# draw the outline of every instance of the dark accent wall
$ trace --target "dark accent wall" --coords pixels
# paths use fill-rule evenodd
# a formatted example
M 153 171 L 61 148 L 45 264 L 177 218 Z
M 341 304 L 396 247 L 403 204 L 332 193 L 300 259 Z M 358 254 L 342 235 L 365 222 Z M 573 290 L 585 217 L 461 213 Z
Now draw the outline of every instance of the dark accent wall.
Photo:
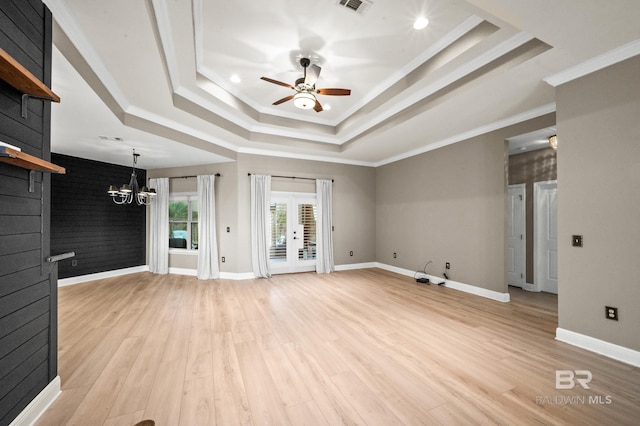
M 509 156 L 509 185 L 525 183 L 525 203 L 526 225 L 526 283 L 534 284 L 534 215 L 533 211 L 534 205 L 533 183 L 538 182 L 556 180 L 557 173 L 556 152 L 550 148 Z
M 53 153 L 51 158 L 55 164 L 64 166 L 67 170 L 66 175 L 52 176 L 51 252 L 56 254 L 75 251 L 76 257 L 59 262 L 59 279 L 143 265 L 146 263 L 146 207 L 135 205 L 115 205 L 107 193 L 109 184 L 121 185 L 129 182 L 132 168 Z M 147 171 L 136 169 L 139 185 L 144 185 Z
M 34 192 L 29 192 L 29 172 L 14 165 L 0 163 L 0 426 L 9 425 L 23 410 L 57 375 L 57 280 L 55 266 L 44 261 L 49 256 L 50 174 L 35 172 Z M 50 87 L 51 75 L 51 14 L 40 0 L 16 1 L 1 0 L 0 5 L 0 47 Z M 51 104 L 33 99 L 28 102 L 28 118 L 21 118 L 21 93 L 0 80 L 0 140 L 18 147 L 27 153 L 48 160 L 50 155 L 50 118 Z

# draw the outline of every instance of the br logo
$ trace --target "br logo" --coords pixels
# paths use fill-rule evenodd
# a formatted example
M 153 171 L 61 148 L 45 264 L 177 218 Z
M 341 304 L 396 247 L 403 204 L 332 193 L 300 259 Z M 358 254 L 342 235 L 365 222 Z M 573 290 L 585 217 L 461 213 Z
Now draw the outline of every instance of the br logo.
M 556 370 L 556 376 L 555 389 L 573 389 L 577 383 L 584 389 L 590 389 L 588 384 L 592 379 L 592 373 L 588 370 Z

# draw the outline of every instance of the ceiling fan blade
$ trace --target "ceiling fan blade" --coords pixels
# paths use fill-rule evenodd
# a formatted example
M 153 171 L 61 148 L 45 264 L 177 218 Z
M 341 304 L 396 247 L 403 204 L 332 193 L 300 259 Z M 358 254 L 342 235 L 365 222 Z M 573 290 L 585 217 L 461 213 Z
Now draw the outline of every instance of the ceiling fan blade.
M 290 100 L 294 98 L 295 95 L 290 95 L 274 102 L 273 105 L 278 105 L 285 102 Z
M 291 85 L 287 83 L 282 82 L 266 77 L 261 77 L 262 80 L 275 84 L 293 89 L 295 90 L 295 88 Z
M 322 88 L 324 89 L 320 89 L 316 90 L 317 93 L 321 95 L 345 96 L 346 96 L 350 95 L 351 91 L 350 89 L 332 88 Z
M 315 64 L 311 64 L 308 68 L 306 72 L 305 83 L 306 84 L 310 86 L 314 86 L 318 78 L 321 71 L 321 67 Z
M 317 112 L 319 112 L 323 111 L 323 108 L 318 100 L 316 98 L 316 102 L 313 109 Z

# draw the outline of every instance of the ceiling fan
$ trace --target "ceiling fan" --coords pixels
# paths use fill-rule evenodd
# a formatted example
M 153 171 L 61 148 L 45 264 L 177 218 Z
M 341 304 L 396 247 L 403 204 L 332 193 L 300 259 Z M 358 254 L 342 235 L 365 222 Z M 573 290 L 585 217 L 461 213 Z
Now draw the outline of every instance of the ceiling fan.
M 321 67 L 315 64 L 310 64 L 310 59 L 304 57 L 300 59 L 300 64 L 304 70 L 304 76 L 296 80 L 295 86 L 265 77 L 261 77 L 261 79 L 271 83 L 290 88 L 296 91 L 296 93 L 276 101 L 272 105 L 278 105 L 292 99 L 297 107 L 303 109 L 309 109 L 313 108 L 317 113 L 323 110 L 322 106 L 315 96 L 318 95 L 347 96 L 351 93 L 351 89 L 331 88 L 326 88 L 316 89 L 315 84 L 321 71 Z M 309 67 L 309 72 L 306 71 Z

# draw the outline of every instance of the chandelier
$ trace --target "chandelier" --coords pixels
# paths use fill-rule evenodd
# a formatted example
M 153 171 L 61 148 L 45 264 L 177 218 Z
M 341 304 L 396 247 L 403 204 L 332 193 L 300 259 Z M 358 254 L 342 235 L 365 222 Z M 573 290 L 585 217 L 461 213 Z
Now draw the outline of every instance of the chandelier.
M 152 200 L 156 197 L 156 190 L 152 188 L 150 189 L 144 186 L 140 189 L 137 180 L 135 168 L 137 160 L 140 155 L 136 153 L 134 148 L 133 153 L 133 161 L 131 178 L 129 184 L 124 184 L 118 189 L 116 185 L 110 185 L 108 192 L 114 203 L 119 205 L 128 204 L 132 204 L 134 200 L 137 205 L 150 205 Z

